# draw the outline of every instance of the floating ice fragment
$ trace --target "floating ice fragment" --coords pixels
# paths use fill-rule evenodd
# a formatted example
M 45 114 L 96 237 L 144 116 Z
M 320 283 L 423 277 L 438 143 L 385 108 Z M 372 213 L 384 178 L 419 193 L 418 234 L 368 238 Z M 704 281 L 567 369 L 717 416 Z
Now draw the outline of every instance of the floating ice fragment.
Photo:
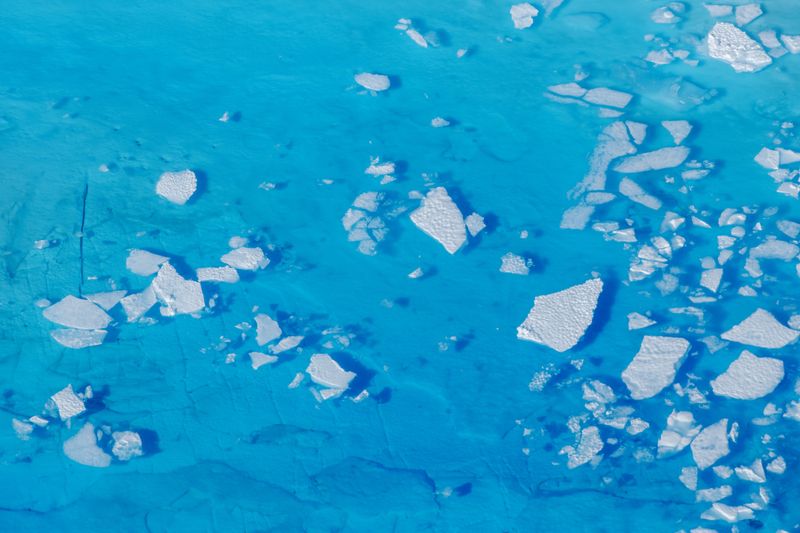
M 122 431 L 120 432 L 113 432 L 112 435 L 114 442 L 112 449 L 113 454 L 119 461 L 127 461 L 135 457 L 143 455 L 142 445 L 143 445 L 141 437 L 138 433 L 131 431 Z
M 793 54 L 797 54 L 800 53 L 800 35 L 782 35 L 781 39 L 784 45 L 789 52 Z
M 751 520 L 754 516 L 753 510 L 743 505 L 737 506 L 731 506 L 717 502 L 712 504 L 711 508 L 701 514 L 701 519 L 708 520 L 722 520 L 729 523 L 735 523 L 742 520 Z
M 777 170 L 780 165 L 780 153 L 776 150 L 774 150 L 764 147 L 759 152 L 753 159 L 760 165 L 765 168 L 773 170 Z
M 70 384 L 62 390 L 51 396 L 45 408 L 48 410 L 55 409 L 63 422 L 84 412 L 86 409 L 84 404 L 84 400 L 77 395 Z
M 693 458 L 699 469 L 703 470 L 711 466 L 717 461 L 729 453 L 727 419 L 722 419 L 716 423 L 704 428 L 691 443 L 691 449 Z
M 666 387 L 673 382 L 677 371 L 683 362 L 689 350 L 689 341 L 679 337 L 645 336 L 642 340 L 639 350 L 622 374 L 622 378 L 631 393 L 632 398 L 638 400 L 649 398 L 657 394 Z
M 570 446 L 564 447 L 559 453 L 568 455 L 568 468 L 572 469 L 592 461 L 597 454 L 602 450 L 604 445 L 599 433 L 599 429 L 595 426 L 591 426 L 581 430 L 576 447 Z
M 722 268 L 713 268 L 702 271 L 700 285 L 712 292 L 717 292 L 720 284 L 723 273 L 724 272 Z
M 306 370 L 313 382 L 319 385 L 342 392 L 347 389 L 351 381 L 356 377 L 355 373 L 342 369 L 338 363 L 326 354 L 316 354 L 311 356 L 310 362 Z
M 253 351 L 248 353 L 251 360 L 251 365 L 254 370 L 256 370 L 262 366 L 273 363 L 277 362 L 279 358 L 275 356 L 258 352 Z
M 282 339 L 275 345 L 270 347 L 270 351 L 274 354 L 279 354 L 294 348 L 298 346 L 304 339 L 304 336 L 289 336 Z
M 763 14 L 763 11 L 760 4 L 754 3 L 740 5 L 735 7 L 735 18 L 737 26 L 743 26 L 754 20 Z
M 770 348 L 774 349 L 781 348 L 795 341 L 800 334 L 800 332 L 786 327 L 776 320 L 773 315 L 767 311 L 759 308 L 744 320 L 721 335 L 721 338 L 726 340 L 763 348 Z
M 405 32 L 415 43 L 424 48 L 428 48 L 428 43 L 424 37 L 415 29 L 409 28 Z
M 624 159 L 614 167 L 614 171 L 636 173 L 673 168 L 683 163 L 689 155 L 689 148 L 682 146 L 676 146 L 674 147 L 667 147 L 644 153 L 631 156 Z
M 121 299 L 120 302 L 127 316 L 127 321 L 132 322 L 136 321 L 149 311 L 157 302 L 157 298 L 155 293 L 152 284 L 141 292 L 128 295 Z
M 619 192 L 633 201 L 656 211 L 662 207 L 662 202 L 654 196 L 648 194 L 636 183 L 632 180 L 626 177 L 623 177 L 619 184 Z
M 796 257 L 800 252 L 800 247 L 794 244 L 788 242 L 775 239 L 769 239 L 761 244 L 751 249 L 750 256 L 755 259 L 778 259 L 788 261 Z
M 721 4 L 704 4 L 704 6 L 707 10 L 711 16 L 716 18 L 729 16 L 733 14 L 733 6 L 729 5 Z
M 685 10 L 685 6 L 679 2 L 671 2 L 670 4 L 655 9 L 651 14 L 651 20 L 656 23 L 661 24 L 674 24 L 680 21 L 681 17 L 676 14 L 681 13 Z
M 416 279 L 420 278 L 424 275 L 424 271 L 420 268 L 418 267 L 413 271 L 408 274 L 408 277 L 412 279 Z
M 229 266 L 222 267 L 205 267 L 197 269 L 197 277 L 199 282 L 234 283 L 238 282 L 240 278 L 237 270 Z
M 783 457 L 778 456 L 767 465 L 766 470 L 772 473 L 780 475 L 784 473 L 786 469 L 786 463 Z
M 87 422 L 76 434 L 63 443 L 63 451 L 68 458 L 80 464 L 95 467 L 108 467 L 111 462 L 111 456 L 106 453 L 98 446 L 94 426 Z
M 63 346 L 74 349 L 80 349 L 93 346 L 101 345 L 108 331 L 104 330 L 63 329 L 57 329 L 50 332 L 51 337 L 57 342 Z
M 707 36 L 707 43 L 710 57 L 723 61 L 731 65 L 736 72 L 754 72 L 762 69 L 772 63 L 772 58 L 764 51 L 763 47 L 744 32 L 732 24 L 723 22 L 717 22 Z
M 598 88 L 594 88 L 587 91 L 583 98 L 585 101 L 593 104 L 607 106 L 622 109 L 628 105 L 633 97 L 631 94 L 603 87 Z
M 411 213 L 410 218 L 417 227 L 440 243 L 450 254 L 454 254 L 467 240 L 465 221 L 462 214 L 457 206 L 452 200 L 444 187 L 436 187 L 429 192 L 422 201 L 421 206 Z
M 223 263 L 239 270 L 244 270 L 253 271 L 266 268 L 270 261 L 265 255 L 262 249 L 258 247 L 239 247 L 223 255 L 220 259 Z
M 168 257 L 162 256 L 145 250 L 133 249 L 130 252 L 126 260 L 126 268 L 135 274 L 143 276 L 149 276 L 156 273 L 162 264 L 168 260 Z
M 176 172 L 166 172 L 161 175 L 156 186 L 156 191 L 158 195 L 175 204 L 182 205 L 186 203 L 196 191 L 197 187 L 197 179 L 195 173 L 190 170 L 185 170 Z
M 257 345 L 262 346 L 278 338 L 282 335 L 282 331 L 278 323 L 268 315 L 264 314 L 259 314 L 255 316 L 257 328 Z
M 548 90 L 560 96 L 575 97 L 579 98 L 584 96 L 588 90 L 573 82 L 568 82 L 570 83 L 559 84 L 548 87 Z
M 692 125 L 686 120 L 678 120 L 674 121 L 662 121 L 661 124 L 671 135 L 676 145 L 680 145 L 690 133 L 692 129 Z
M 450 121 L 442 117 L 434 117 L 431 121 L 431 126 L 435 128 L 442 128 L 446 127 L 450 125 Z
M 384 91 L 390 88 L 391 84 L 389 77 L 385 75 L 381 74 L 368 73 L 360 73 L 354 76 L 356 83 L 369 90 L 378 92 L 380 91 Z
M 482 216 L 477 213 L 472 213 L 466 217 L 465 222 L 467 228 L 471 236 L 475 237 L 484 229 L 487 227 Z
M 499 272 L 522 275 L 528 275 L 530 271 L 529 261 L 523 257 L 509 252 L 501 257 L 501 265 L 499 269 Z
M 632 312 L 627 315 L 628 323 L 628 330 L 636 330 L 645 328 L 655 324 L 657 322 L 644 315 L 637 312 Z
M 647 128 L 647 124 L 639 122 L 630 121 L 626 121 L 625 123 L 632 138 L 635 144 L 640 145 L 644 140 L 646 136 Z
M 712 389 L 717 395 L 740 400 L 751 400 L 763 397 L 772 392 L 784 378 L 784 365 L 782 360 L 766 357 L 758 357 L 745 350 L 724 372 L 711 382 Z
M 151 285 L 155 295 L 165 306 L 161 313 L 168 317 L 176 314 L 190 314 L 202 310 L 205 306 L 204 296 L 199 282 L 183 278 L 170 263 L 164 263 Z
M 68 295 L 58 302 L 46 308 L 43 312 L 43 316 L 48 320 L 54 323 L 71 328 L 90 330 L 103 329 L 110 323 L 112 319 L 105 311 L 95 304 L 87 300 Z
M 526 340 L 545 345 L 559 352 L 563 352 L 575 346 L 592 323 L 598 300 L 603 288 L 603 280 L 596 278 L 558 292 L 535 297 L 534 304 L 525 320 L 517 329 L 517 337 L 522 340 Z
M 680 474 L 679 479 L 684 485 L 688 489 L 694 491 L 697 487 L 698 473 L 698 469 L 695 467 L 683 467 Z
M 744 481 L 756 483 L 766 483 L 766 474 L 761 459 L 757 459 L 749 466 L 739 466 L 734 469 L 737 476 Z
M 674 411 L 668 416 L 666 429 L 661 433 L 657 444 L 658 456 L 663 457 L 678 453 L 689 445 L 700 430 L 700 426 L 696 424 L 692 413 L 687 411 Z
M 115 306 L 126 294 L 127 290 L 118 290 L 114 291 L 103 292 L 86 295 L 86 299 L 98 305 L 105 310 L 109 310 Z
M 539 13 L 538 9 L 529 3 L 514 4 L 510 9 L 510 13 L 515 29 L 524 29 L 533 25 L 534 19 Z

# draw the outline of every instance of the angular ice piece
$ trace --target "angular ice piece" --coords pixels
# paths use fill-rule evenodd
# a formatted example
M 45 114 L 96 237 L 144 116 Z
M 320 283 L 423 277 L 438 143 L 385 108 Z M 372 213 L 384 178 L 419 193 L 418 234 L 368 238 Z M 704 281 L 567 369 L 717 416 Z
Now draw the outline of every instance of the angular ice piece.
M 563 213 L 560 225 L 560 229 L 569 229 L 582 230 L 584 229 L 595 210 L 595 206 L 579 204 L 568 209 Z
M 765 241 L 761 244 L 751 249 L 750 256 L 755 259 L 778 259 L 788 261 L 796 257 L 800 252 L 800 247 L 794 244 L 788 242 L 775 239 L 770 239 Z
M 639 350 L 622 374 L 622 378 L 631 393 L 632 398 L 638 400 L 649 398 L 655 395 L 672 383 L 678 370 L 688 353 L 690 345 L 688 341 L 679 337 L 645 336 L 642 340 Z
M 122 298 L 120 302 L 126 313 L 128 322 L 134 322 L 140 318 L 150 310 L 157 302 L 157 298 L 151 284 L 146 289 L 139 293 L 131 294 Z
M 452 200 L 444 187 L 436 187 L 429 192 L 422 201 L 421 206 L 411 213 L 410 218 L 417 227 L 440 243 L 450 254 L 454 254 L 466 241 L 467 234 L 464 218 L 458 207 Z
M 777 222 L 777 226 L 780 231 L 786 235 L 791 238 L 797 238 L 800 233 L 800 223 L 788 220 L 780 220 Z
M 234 283 L 240 280 L 237 270 L 229 266 L 225 266 L 223 267 L 205 267 L 196 269 L 198 282 Z
M 62 390 L 51 396 L 46 407 L 49 411 L 52 407 L 56 409 L 61 420 L 65 421 L 84 412 L 86 409 L 84 404 L 84 400 L 79 397 L 74 391 L 71 384 Z
M 621 172 L 637 173 L 677 167 L 685 161 L 690 152 L 689 148 L 682 146 L 677 146 L 673 147 L 667 147 L 644 153 L 631 156 L 624 159 L 614 167 L 614 171 Z
M 636 330 L 645 328 L 655 324 L 657 322 L 644 315 L 637 312 L 632 312 L 627 315 L 628 323 L 628 330 Z
M 205 306 L 204 296 L 199 282 L 183 278 L 170 263 L 164 263 L 152 283 L 153 290 L 158 299 L 167 307 L 166 312 L 162 311 L 167 317 L 176 314 L 190 314 L 202 310 Z
M 760 165 L 765 168 L 773 170 L 777 170 L 780 165 L 780 153 L 776 150 L 774 150 L 764 147 L 759 152 L 753 159 Z
M 168 260 L 168 257 L 162 256 L 145 250 L 133 249 L 130 252 L 126 260 L 126 268 L 135 274 L 143 276 L 149 276 L 158 272 L 161 265 Z
M 570 446 L 565 447 L 559 452 L 562 454 L 566 453 L 568 456 L 568 468 L 572 469 L 592 461 L 597 454 L 602 450 L 604 445 L 599 433 L 599 429 L 595 426 L 590 426 L 581 430 L 576 447 Z
M 637 145 L 640 145 L 644 140 L 646 136 L 647 124 L 639 122 L 630 121 L 626 121 L 625 123 L 632 138 Z
M 271 364 L 276 362 L 280 359 L 275 356 L 253 351 L 254 352 L 248 352 L 251 360 L 251 365 L 254 370 L 256 370 L 262 366 L 267 364 Z
M 529 3 L 514 4 L 510 9 L 510 13 L 515 29 L 524 29 L 533 25 L 534 19 L 539 13 L 538 9 Z
M 88 347 L 95 346 L 102 344 L 107 333 L 107 330 L 92 330 L 70 329 L 57 329 L 50 332 L 51 337 L 57 342 L 63 346 L 74 349 L 80 349 Z
M 704 4 L 704 6 L 708 11 L 710 16 L 718 18 L 721 17 L 729 16 L 733 14 L 733 6 L 729 5 L 721 4 Z
M 743 31 L 732 24 L 718 21 L 707 36 L 707 44 L 710 57 L 729 63 L 736 72 L 754 72 L 764 68 L 772 63 L 772 58 L 768 55 L 760 44 L 751 38 Z
M 684 485 L 688 489 L 694 491 L 697 487 L 698 473 L 698 469 L 695 467 L 683 467 L 680 474 L 679 479 Z
M 274 354 L 279 354 L 294 348 L 298 346 L 304 339 L 304 336 L 289 336 L 282 339 L 274 346 L 270 347 L 270 351 Z
M 182 205 L 188 201 L 196 191 L 197 187 L 197 179 L 194 172 L 188 169 L 183 171 L 173 172 L 166 172 L 161 175 L 156 186 L 156 191 L 158 195 L 175 204 Z
M 754 20 L 763 14 L 763 11 L 760 4 L 754 3 L 740 5 L 735 7 L 735 18 L 737 26 L 743 26 Z
M 692 413 L 687 411 L 674 411 L 668 416 L 666 429 L 662 433 L 659 438 L 657 445 L 658 456 L 662 457 L 678 453 L 689 445 L 700 430 L 700 426 L 696 424 Z
M 717 502 L 712 504 L 711 508 L 701 514 L 701 519 L 706 520 L 722 520 L 729 523 L 735 523 L 744 520 L 749 520 L 754 518 L 753 510 L 743 505 L 737 506 L 731 506 Z
M 584 101 L 594 104 L 618 108 L 621 109 L 626 107 L 630 102 L 633 97 L 631 94 L 603 87 L 588 90 L 583 97 Z
M 528 275 L 530 272 L 528 261 L 523 257 L 509 252 L 501 257 L 501 265 L 499 269 L 500 272 L 522 275 Z
M 786 327 L 776 320 L 773 315 L 764 309 L 757 309 L 754 313 L 721 335 L 722 339 L 752 346 L 775 349 L 783 347 L 797 340 L 800 332 Z
M 356 83 L 369 90 L 378 92 L 387 90 L 390 88 L 391 84 L 389 77 L 385 75 L 381 74 L 368 73 L 360 73 L 354 76 Z
M 715 268 L 709 269 L 703 271 L 701 275 L 700 285 L 706 288 L 712 292 L 717 292 L 720 284 L 723 273 L 723 269 L 719 268 Z
M 725 371 L 710 383 L 715 394 L 719 396 L 743 400 L 751 400 L 763 397 L 770 393 L 777 387 L 784 377 L 784 362 L 776 358 L 764 357 L 758 357 L 745 350 Z
M 784 473 L 786 469 L 786 463 L 783 457 L 778 456 L 767 465 L 766 470 L 772 473 L 779 475 Z
M 696 502 L 708 501 L 709 502 L 715 502 L 728 497 L 732 495 L 733 491 L 731 485 L 724 485 L 717 487 L 704 489 L 696 491 Z
M 93 467 L 108 467 L 111 462 L 111 456 L 104 452 L 98 445 L 94 427 L 91 423 L 87 422 L 76 434 L 63 443 L 63 451 L 68 458 L 80 464 Z
M 781 148 L 777 148 L 780 158 L 780 165 L 788 165 L 800 161 L 800 153 L 796 152 L 792 150 Z
M 699 469 L 703 470 L 711 466 L 717 461 L 729 453 L 727 419 L 722 419 L 716 423 L 704 428 L 691 443 L 691 449 L 693 458 Z
M 676 145 L 680 145 L 690 133 L 692 130 L 692 126 L 687 120 L 677 120 L 673 121 L 662 121 L 661 124 L 671 135 Z
M 800 35 L 782 35 L 781 39 L 784 45 L 789 52 L 793 54 L 797 54 L 800 53 Z
M 105 310 L 109 310 L 115 306 L 126 294 L 127 290 L 118 290 L 114 291 L 103 292 L 85 295 L 86 299 L 98 305 Z
M 412 28 L 406 29 L 406 33 L 415 43 L 424 48 L 428 48 L 428 43 L 422 35 L 416 30 Z
M 486 226 L 483 217 L 477 213 L 473 213 L 466 217 L 465 222 L 467 228 L 471 236 L 476 237 Z
M 110 323 L 112 319 L 105 311 L 95 304 L 87 300 L 68 295 L 58 302 L 43 310 L 43 316 L 48 320 L 54 323 L 71 328 L 88 330 L 103 329 Z
M 310 362 L 306 370 L 314 383 L 332 389 L 343 391 L 347 389 L 350 383 L 356 376 L 355 372 L 346 371 L 334 360 L 328 354 L 315 354 L 310 357 Z
M 121 431 L 119 432 L 113 432 L 112 435 L 114 442 L 112 449 L 112 453 L 119 461 L 127 461 L 135 457 L 143 455 L 142 445 L 143 446 L 141 437 L 138 433 L 131 431 Z
M 636 183 L 632 180 L 624 176 L 620 182 L 619 187 L 619 192 L 633 201 L 656 211 L 662 207 L 662 202 L 656 197 L 648 194 Z
M 282 335 L 282 331 L 278 323 L 268 315 L 264 314 L 259 314 L 255 316 L 257 328 L 257 345 L 262 346 L 278 338 Z
M 579 98 L 586 94 L 587 90 L 578 84 L 574 82 L 559 84 L 557 85 L 549 86 L 548 89 L 550 91 L 561 96 L 575 97 Z
M 239 270 L 244 270 L 253 271 L 266 268 L 270 261 L 265 255 L 262 249 L 258 247 L 239 247 L 223 255 L 220 259 L 223 263 Z
M 525 320 L 517 329 L 517 337 L 522 340 L 526 340 L 545 345 L 559 352 L 569 350 L 577 344 L 592 323 L 598 300 L 603 288 L 603 281 L 597 278 L 558 292 L 535 297 L 534 304 Z
M 734 471 L 739 478 L 745 481 L 756 483 L 766 483 L 766 474 L 761 459 L 757 458 L 750 466 L 741 466 L 735 467 Z

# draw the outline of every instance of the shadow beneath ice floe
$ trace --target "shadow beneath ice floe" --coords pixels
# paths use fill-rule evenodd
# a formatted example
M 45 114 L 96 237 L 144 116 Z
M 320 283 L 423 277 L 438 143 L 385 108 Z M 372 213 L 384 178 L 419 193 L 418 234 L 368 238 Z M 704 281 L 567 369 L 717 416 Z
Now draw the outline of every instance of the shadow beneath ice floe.
M 335 352 L 330 355 L 344 370 L 356 373 L 356 377 L 350 382 L 350 386 L 345 393 L 345 396 L 352 397 L 357 395 L 369 387 L 370 383 L 376 374 L 376 372 L 370 369 L 365 366 L 353 356 L 346 352 Z
M 142 451 L 145 456 L 153 455 L 160 452 L 159 441 L 158 435 L 155 431 L 148 429 L 134 429 L 132 430 L 138 433 L 142 440 Z
M 580 350 L 592 343 L 610 320 L 611 316 L 611 312 L 620 284 L 619 280 L 613 276 L 609 274 L 603 276 L 603 290 L 599 298 L 592 323 L 586 331 L 583 337 L 576 346 L 575 351 Z
M 370 396 L 375 402 L 379 404 L 383 404 L 388 403 L 391 399 L 393 393 L 391 387 L 384 387 L 381 391 L 376 394 Z
M 205 194 L 208 188 L 208 175 L 204 170 L 195 168 L 191 169 L 195 174 L 197 182 L 197 186 L 195 192 L 191 197 L 186 203 L 186 205 L 191 205 L 197 202 L 199 198 Z

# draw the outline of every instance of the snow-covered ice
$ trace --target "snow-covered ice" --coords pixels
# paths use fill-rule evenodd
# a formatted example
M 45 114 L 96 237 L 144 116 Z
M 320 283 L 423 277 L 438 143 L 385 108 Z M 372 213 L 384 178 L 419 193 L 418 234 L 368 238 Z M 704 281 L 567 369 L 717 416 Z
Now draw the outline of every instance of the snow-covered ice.
M 452 200 L 444 187 L 435 187 L 423 199 L 420 207 L 413 211 L 410 216 L 411 220 L 417 227 L 440 243 L 450 254 L 454 254 L 467 241 L 467 232 L 465 222 L 462 214 L 458 207 Z
M 68 295 L 58 302 L 43 310 L 43 316 L 48 320 L 54 323 L 70 328 L 89 330 L 94 330 L 103 329 L 111 322 L 112 318 L 101 308 L 97 305 L 87 300 Z
M 324 387 L 333 393 L 323 395 L 325 399 L 342 393 L 348 388 L 351 381 L 356 377 L 355 373 L 342 369 L 340 365 L 327 354 L 315 354 L 310 357 L 310 362 L 306 370 L 313 382 Z
M 126 461 L 144 454 L 142 448 L 143 444 L 141 437 L 138 433 L 131 431 L 120 431 L 111 433 L 114 441 L 112 449 L 112 453 L 119 461 Z
M 533 25 L 535 17 L 539 14 L 539 10 L 528 2 L 524 3 L 516 4 L 510 8 L 510 13 L 515 29 L 524 29 Z
M 764 68 L 772 63 L 772 58 L 767 54 L 762 46 L 743 31 L 732 24 L 724 22 L 717 22 L 707 36 L 707 43 L 709 54 L 712 58 L 723 61 L 731 65 L 736 72 L 755 72 Z
M 238 282 L 240 278 L 237 270 L 229 266 L 222 267 L 201 267 L 196 270 L 198 282 L 234 283 Z
M 63 453 L 70 459 L 82 465 L 94 467 L 108 467 L 111 463 L 112 458 L 98 446 L 95 432 L 95 428 L 91 423 L 87 422 L 77 433 L 63 443 Z
M 530 266 L 528 260 L 519 255 L 510 252 L 505 254 L 501 258 L 501 264 L 499 270 L 499 272 L 522 275 L 528 275 L 530 271 Z
M 390 88 L 391 84 L 389 77 L 382 74 L 369 73 L 363 72 L 365 73 L 360 73 L 354 76 L 356 83 L 365 88 L 371 91 L 376 91 L 376 92 L 388 90 Z
M 262 249 L 258 247 L 240 247 L 232 250 L 221 257 L 220 260 L 227 265 L 236 269 L 241 270 L 253 271 L 266 268 L 269 264 L 269 260 L 265 255 Z
M 278 338 L 282 335 L 282 331 L 278 323 L 268 315 L 262 313 L 255 316 L 255 320 L 257 327 L 257 336 L 256 340 L 258 345 L 262 346 Z
M 759 357 L 745 350 L 737 359 L 733 361 L 727 369 L 710 383 L 715 394 L 731 398 L 743 400 L 750 400 L 763 397 L 772 392 L 784 378 L 784 364 L 780 359 L 765 357 Z
M 168 317 L 176 314 L 191 314 L 201 310 L 206 306 L 201 286 L 199 282 L 183 278 L 170 263 L 164 263 L 152 283 L 153 290 L 157 298 L 164 306 L 161 313 Z
M 65 421 L 86 411 L 84 400 L 77 395 L 73 390 L 72 385 L 69 385 L 50 397 L 48 404 L 45 408 L 55 408 L 61 421 Z
M 622 378 L 631 393 L 632 398 L 638 400 L 649 398 L 654 396 L 673 382 L 678 369 L 688 353 L 690 345 L 688 341 L 679 337 L 645 336 L 642 340 L 639 350 L 622 374 Z
M 711 466 L 717 461 L 729 453 L 728 434 L 728 419 L 722 419 L 716 423 L 704 428 L 691 443 L 691 449 L 693 458 L 699 469 L 703 470 Z
M 720 335 L 722 339 L 752 346 L 774 349 L 781 348 L 797 340 L 800 332 L 789 328 L 780 323 L 772 314 L 765 310 L 759 308 L 744 320 Z
M 682 146 L 675 146 L 662 148 L 652 151 L 630 156 L 624 159 L 613 168 L 616 172 L 623 172 L 636 173 L 673 168 L 683 163 L 689 155 L 689 148 Z
M 101 345 L 107 334 L 106 330 L 63 329 L 57 329 L 50 332 L 51 337 L 57 342 L 63 346 L 74 349 L 80 349 L 93 346 Z
M 197 178 L 195 173 L 191 170 L 183 170 L 175 172 L 164 172 L 160 177 L 156 186 L 156 191 L 158 195 L 175 204 L 182 205 L 186 203 L 193 195 L 196 191 L 197 187 Z
M 149 276 L 155 274 L 163 263 L 170 258 L 150 252 L 146 250 L 134 249 L 130 251 L 126 261 L 126 268 L 133 273 L 142 276 Z
M 583 100 L 589 103 L 623 109 L 629 104 L 633 97 L 631 94 L 603 87 L 590 89 L 583 95 Z

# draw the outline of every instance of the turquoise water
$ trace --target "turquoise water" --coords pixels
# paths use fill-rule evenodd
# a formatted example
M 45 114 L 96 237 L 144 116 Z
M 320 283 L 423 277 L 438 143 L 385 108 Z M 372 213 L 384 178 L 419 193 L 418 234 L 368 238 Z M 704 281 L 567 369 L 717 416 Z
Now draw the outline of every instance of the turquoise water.
M 3 391 L 0 430 L 0 521 L 4 531 L 143 531 L 675 531 L 697 527 L 731 530 L 726 522 L 700 519 L 709 506 L 678 481 L 681 469 L 695 464 L 688 448 L 670 457 L 655 458 L 658 438 L 672 409 L 690 411 L 703 427 L 725 417 L 739 422 L 739 437 L 718 465 L 739 466 L 781 455 L 788 469 L 760 484 L 701 471 L 697 488 L 732 485 L 726 505 L 745 505 L 765 486 L 770 501 L 738 525 L 739 531 L 793 529 L 800 521 L 796 478 L 798 422 L 777 414 L 771 426 L 754 423 L 769 401 L 781 410 L 798 397 L 796 347 L 749 350 L 784 361 L 786 377 L 770 396 L 752 401 L 727 400 L 711 393 L 709 384 L 744 348 L 735 342 L 713 353 L 700 339 L 719 335 L 761 306 L 785 324 L 798 309 L 796 261 L 765 260 L 760 283 L 746 273 L 740 248 L 756 246 L 768 234 L 792 241 L 776 229 L 777 219 L 800 220 L 796 199 L 775 192 L 776 184 L 752 158 L 776 139 L 800 152 L 800 141 L 780 123 L 798 120 L 800 55 L 786 54 L 758 73 L 740 73 L 698 48 L 715 22 L 700 2 L 686 2 L 680 24 L 656 24 L 650 17 L 660 3 L 569 0 L 526 30 L 515 30 L 505 2 L 220 2 L 46 3 L 4 1 L 0 62 L 0 377 Z M 573 81 L 577 70 L 586 73 L 585 87 L 609 87 L 634 95 L 621 118 L 649 124 L 642 151 L 672 144 L 661 120 L 689 120 L 691 159 L 715 163 L 708 177 L 684 184 L 677 171 L 632 176 L 665 205 L 657 212 L 621 198 L 597 210 L 592 220 L 635 220 L 640 243 L 657 234 L 666 211 L 703 217 L 712 229 L 686 224 L 679 232 L 688 242 L 669 262 L 679 289 L 661 294 L 662 273 L 631 283 L 627 270 L 639 246 L 607 241 L 597 232 L 560 229 L 562 213 L 576 203 L 567 195 L 585 175 L 600 132 L 616 119 L 600 117 L 596 106 L 567 105 L 546 98 L 547 87 Z M 140 292 L 152 279 L 126 270 L 128 250 L 138 248 L 165 255 L 188 278 L 196 267 L 218 266 L 234 235 L 266 250 L 270 265 L 231 284 L 202 284 L 207 304 L 218 293 L 215 306 L 193 316 L 162 317 L 155 307 L 144 321 L 129 323 L 119 305 L 108 311 L 114 321 L 103 345 L 74 350 L 58 345 L 36 302 L 117 289 Z M 580 344 L 564 354 L 515 337 L 535 297 L 582 283 L 595 273 L 607 284 L 592 326 Z M 707 404 L 694 404 L 670 387 L 652 399 L 632 401 L 620 376 L 646 335 L 679 335 L 693 343 L 674 383 L 693 383 L 708 396 Z M 592 379 L 604 382 L 651 427 L 636 436 L 601 424 L 602 459 L 570 470 L 559 450 L 575 443 L 569 417 L 586 415 L 582 386 Z M 483 214 L 488 227 L 453 256 L 411 222 L 408 215 L 429 186 L 445 186 L 464 214 Z M 87 423 L 141 434 L 143 455 L 98 469 L 69 460 L 61 446 Z M 688 298 L 699 285 L 700 257 L 717 256 L 718 217 L 725 208 L 753 208 L 715 301 L 696 305 Z M 340 222 L 357 195 L 383 191 L 387 235 L 371 256 L 359 253 Z M 67 424 L 55 419 L 23 440 L 11 423 L 40 413 L 48 398 L 68 385 L 95 390 L 86 410 Z M 340 397 L 319 402 L 308 377 L 295 389 L 288 386 L 315 353 L 327 353 L 357 377 Z M 280 354 L 278 362 L 253 370 L 247 353 L 256 349 L 253 317 L 259 312 L 275 317 L 286 335 L 304 335 L 300 348 Z M 745 31 L 800 35 L 800 16 L 793 1 L 771 0 Z M 154 193 L 162 172 L 194 169 L 200 187 L 187 205 L 173 205 Z M 700 62 L 656 66 L 643 60 L 659 39 Z M 397 163 L 396 180 L 385 185 L 364 172 L 373 156 Z M 391 89 L 372 95 L 353 81 L 361 71 L 390 75 Z M 499 272 L 500 258 L 510 251 L 535 263 L 527 277 Z M 394 25 L 404 16 L 432 42 L 423 49 Z M 652 311 L 656 326 L 629 332 L 626 314 Z M 692 305 L 705 311 L 703 321 L 668 310 Z M 541 392 L 528 387 L 535 373 L 553 374 Z M 757 296 L 738 295 L 739 287 L 756 283 Z M 430 127 L 437 115 L 451 121 L 447 128 Z M 406 276 L 420 266 L 427 273 L 418 280 Z

